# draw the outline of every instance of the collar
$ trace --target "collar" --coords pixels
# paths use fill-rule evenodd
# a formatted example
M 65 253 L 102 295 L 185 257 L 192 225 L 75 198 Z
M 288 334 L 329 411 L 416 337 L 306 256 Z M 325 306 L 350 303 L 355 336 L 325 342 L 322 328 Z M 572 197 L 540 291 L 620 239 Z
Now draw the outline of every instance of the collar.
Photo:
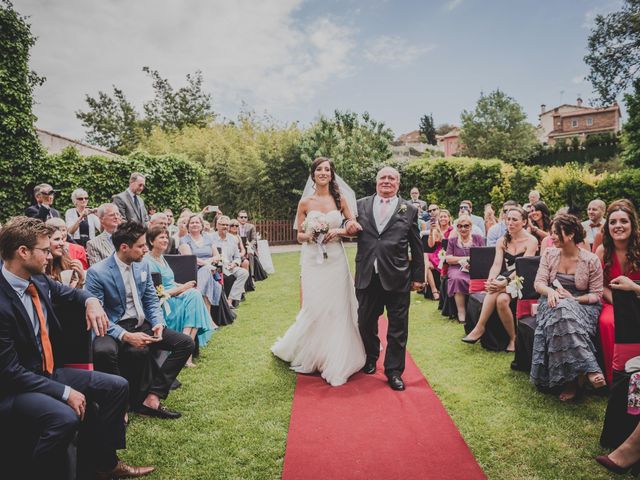
M 2 273 L 5 278 L 10 285 L 16 292 L 21 299 L 24 295 L 25 291 L 29 285 L 30 282 L 14 274 L 5 268 L 7 267 L 3 265 L 2 269 Z
M 128 187 L 127 190 L 127 191 L 132 198 L 135 198 L 137 194 L 133 193 Z
M 390 204 L 398 199 L 397 195 L 395 195 L 392 197 L 385 198 Z M 375 202 L 379 204 L 381 203 L 381 200 L 385 197 L 382 197 L 376 194 Z
M 128 265 L 120 260 L 116 254 L 115 255 L 115 252 L 113 256 L 116 263 L 116 264 L 121 271 L 123 270 L 127 270 L 128 268 L 132 268 L 131 265 Z

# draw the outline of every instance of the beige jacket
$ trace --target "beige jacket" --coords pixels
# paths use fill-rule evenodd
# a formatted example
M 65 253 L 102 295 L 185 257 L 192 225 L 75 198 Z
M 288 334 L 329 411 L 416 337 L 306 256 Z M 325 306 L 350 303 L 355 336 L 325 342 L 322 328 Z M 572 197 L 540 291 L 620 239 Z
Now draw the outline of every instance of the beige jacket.
M 603 289 L 603 272 L 600 260 L 595 254 L 582 249 L 580 249 L 575 275 L 576 288 L 598 296 L 598 298 L 602 297 Z M 560 259 L 561 249 L 551 247 L 546 249 L 541 257 L 539 268 L 535 280 L 535 288 L 546 287 L 550 286 L 556 278 Z

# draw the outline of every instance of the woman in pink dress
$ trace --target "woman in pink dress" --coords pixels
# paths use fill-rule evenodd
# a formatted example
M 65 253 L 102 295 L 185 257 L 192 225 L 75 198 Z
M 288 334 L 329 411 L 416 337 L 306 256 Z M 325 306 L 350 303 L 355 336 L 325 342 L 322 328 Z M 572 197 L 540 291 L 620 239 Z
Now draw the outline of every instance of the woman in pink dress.
M 442 244 L 444 239 L 448 239 L 453 227 L 451 224 L 451 217 L 449 211 L 445 209 L 441 209 L 437 219 L 437 224 L 434 224 L 430 230 L 428 240 L 428 245 L 432 252 L 425 253 L 426 258 L 425 261 L 427 280 L 432 292 L 434 300 L 439 300 L 439 289 L 436 285 L 432 270 L 436 270 L 442 275 L 442 268 L 440 265 L 440 253 L 442 249 Z
M 638 224 L 638 214 L 630 200 L 622 199 L 613 202 L 607 210 L 606 221 L 603 230 L 602 243 L 595 252 L 603 264 L 604 278 L 603 308 L 599 320 L 599 332 L 603 352 L 606 380 L 610 385 L 612 380 L 612 374 L 613 352 L 615 340 L 614 317 L 611 288 L 616 286 L 621 276 L 635 281 L 640 280 L 640 230 Z

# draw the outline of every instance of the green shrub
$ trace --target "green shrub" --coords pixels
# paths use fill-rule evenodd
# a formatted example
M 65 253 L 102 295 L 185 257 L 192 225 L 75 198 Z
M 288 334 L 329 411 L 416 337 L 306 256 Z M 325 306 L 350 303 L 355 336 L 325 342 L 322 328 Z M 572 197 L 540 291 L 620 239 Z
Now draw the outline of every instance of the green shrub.
M 640 205 L 640 168 L 634 168 L 632 169 L 627 169 L 608 175 L 599 182 L 597 186 L 597 196 L 608 203 L 617 199 L 626 198 L 632 201 L 636 206 Z
M 540 180 L 537 187 L 541 194 L 542 198 L 549 207 L 552 212 L 564 206 L 574 206 L 579 208 L 585 210 L 590 200 L 596 198 L 596 187 L 599 180 L 605 176 L 605 174 L 599 175 L 594 174 L 588 167 L 582 166 L 575 164 L 570 164 L 560 167 L 551 167 L 541 172 Z

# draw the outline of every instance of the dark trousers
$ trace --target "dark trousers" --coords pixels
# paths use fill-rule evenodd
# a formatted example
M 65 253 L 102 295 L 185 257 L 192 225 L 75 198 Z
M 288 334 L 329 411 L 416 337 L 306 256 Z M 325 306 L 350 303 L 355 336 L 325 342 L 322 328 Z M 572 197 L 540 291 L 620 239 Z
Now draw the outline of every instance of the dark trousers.
M 136 348 L 125 342 L 121 342 L 108 335 L 101 337 L 96 337 L 93 344 L 94 366 L 96 370 L 121 375 L 128 379 L 130 384 L 130 403 L 132 407 L 138 407 L 149 393 L 155 394 L 162 399 L 167 398 L 171 386 L 195 348 L 194 341 L 187 335 L 165 328 L 162 334 L 162 340 L 141 348 Z M 126 319 L 119 322 L 119 326 L 131 333 L 142 332 L 152 336 L 151 324 L 145 320 L 140 327 L 136 327 L 137 319 Z M 159 350 L 166 350 L 171 352 L 162 365 L 158 366 L 154 358 L 154 353 Z
M 128 400 L 128 383 L 124 378 L 100 372 L 65 368 L 60 368 L 53 371 L 52 379 L 69 386 L 85 395 L 87 406 L 84 421 L 81 420 L 66 402 L 44 394 L 32 392 L 18 394 L 9 399 L 5 398 L 0 402 L 0 406 L 9 407 L 4 411 L 0 407 L 0 419 L 4 425 L 8 424 L 2 417 L 10 419 L 24 443 L 15 447 L 21 449 L 29 448 L 30 456 L 24 460 L 21 473 L 22 478 L 40 478 L 55 479 L 66 478 L 66 451 L 75 433 L 79 430 L 79 444 L 85 457 L 83 460 L 96 470 L 108 471 L 115 467 L 117 461 L 116 450 L 125 448 L 125 433 L 124 416 Z M 19 456 L 25 452 L 18 452 Z
M 405 367 L 405 358 L 408 330 L 408 316 L 410 301 L 410 292 L 392 292 L 383 289 L 380 280 L 379 275 L 374 272 L 370 284 L 364 289 L 356 289 L 356 294 L 359 305 L 358 310 L 358 323 L 361 336 L 363 340 L 368 362 L 376 362 L 380 352 L 380 341 L 378 335 L 378 320 L 386 306 L 388 321 L 387 346 L 384 365 L 385 373 L 388 377 L 395 374 L 401 375 Z

